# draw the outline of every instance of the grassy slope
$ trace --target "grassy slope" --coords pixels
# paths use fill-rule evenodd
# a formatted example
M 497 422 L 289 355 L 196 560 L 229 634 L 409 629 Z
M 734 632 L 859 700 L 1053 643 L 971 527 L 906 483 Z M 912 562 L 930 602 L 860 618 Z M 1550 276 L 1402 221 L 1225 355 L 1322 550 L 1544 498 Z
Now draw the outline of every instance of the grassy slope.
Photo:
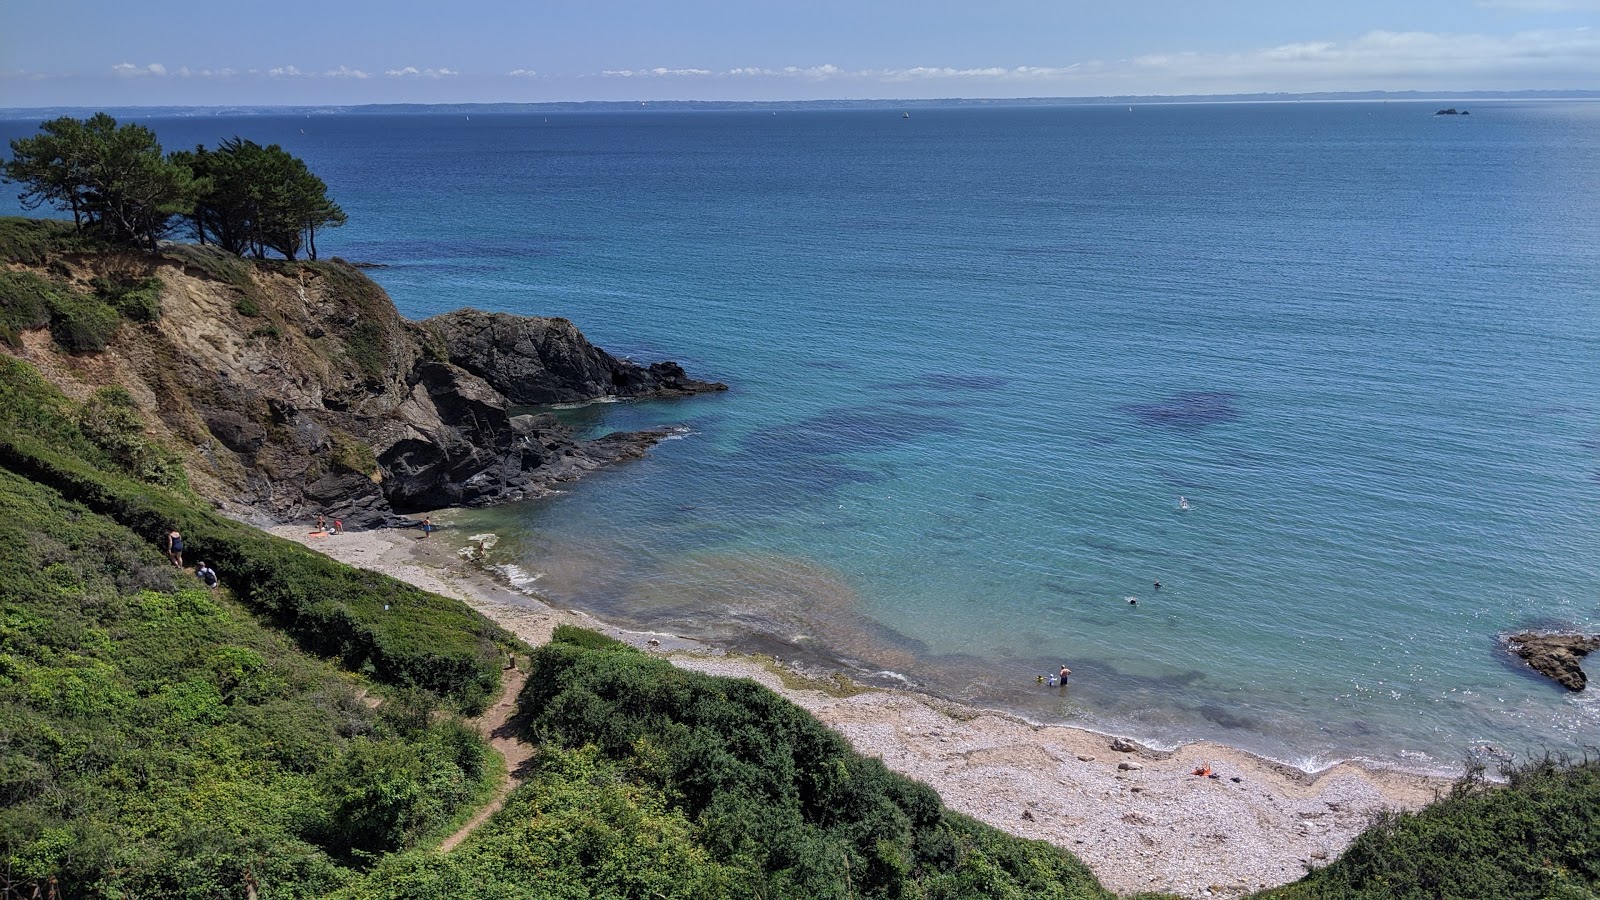
M 362 681 L 300 651 L 225 594 L 215 595 L 176 569 L 142 537 L 37 483 L 0 468 L 0 684 L 0 868 L 22 893 L 52 877 L 71 897 L 240 896 L 247 878 L 270 887 L 274 896 L 318 896 L 343 884 L 364 855 L 410 847 L 479 796 L 489 755 L 481 738 L 452 719 L 431 721 L 415 692 L 400 692 L 378 713 L 361 702 Z

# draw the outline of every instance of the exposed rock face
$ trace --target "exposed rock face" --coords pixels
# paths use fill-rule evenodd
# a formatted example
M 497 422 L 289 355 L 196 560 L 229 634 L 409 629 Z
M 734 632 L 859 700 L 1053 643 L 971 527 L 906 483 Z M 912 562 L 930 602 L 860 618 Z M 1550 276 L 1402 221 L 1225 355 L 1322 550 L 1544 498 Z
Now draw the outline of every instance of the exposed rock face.
M 157 277 L 162 281 L 160 318 L 143 326 L 125 322 L 102 353 L 63 354 L 43 329 L 25 333 L 18 354 L 80 401 L 102 385 L 124 386 L 143 410 L 152 435 L 183 452 L 193 487 L 232 514 L 248 520 L 283 521 L 325 514 L 356 528 L 385 523 L 398 513 L 454 505 L 483 505 L 535 495 L 602 465 L 641 455 L 668 431 L 619 434 L 582 442 L 550 415 L 511 415 L 513 406 L 619 397 L 677 397 L 726 387 L 695 381 L 673 362 L 643 367 L 609 356 L 566 321 L 464 311 L 419 324 L 402 319 L 383 290 L 345 262 L 246 264 L 206 248 L 187 247 L 145 254 L 65 256 L 35 273 L 83 291 L 94 276 Z
M 1573 634 L 1546 634 L 1526 632 L 1509 636 L 1510 649 L 1537 671 L 1556 681 L 1571 691 L 1582 691 L 1586 686 L 1587 678 L 1580 665 L 1581 658 L 1600 648 L 1600 635 L 1588 636 Z
M 451 363 L 483 379 L 517 405 L 534 405 L 580 401 L 604 397 L 676 396 L 726 390 L 726 385 L 690 379 L 677 363 L 665 362 L 643 367 L 629 361 L 618 359 L 591 345 L 570 321 L 562 318 L 527 317 L 465 309 L 427 319 L 420 324 L 438 336 Z

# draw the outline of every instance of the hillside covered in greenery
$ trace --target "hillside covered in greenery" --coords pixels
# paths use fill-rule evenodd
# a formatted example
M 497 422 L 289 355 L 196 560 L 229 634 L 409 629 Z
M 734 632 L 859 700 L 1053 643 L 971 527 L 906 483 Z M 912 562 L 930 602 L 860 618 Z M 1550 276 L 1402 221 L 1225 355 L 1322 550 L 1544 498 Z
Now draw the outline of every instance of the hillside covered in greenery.
M 861 757 L 807 714 L 751 682 L 695 676 L 584 631 L 539 651 L 522 701 L 522 726 L 541 743 L 536 772 L 486 828 L 448 857 L 425 849 L 483 795 L 492 770 L 484 744 L 457 716 L 481 708 L 498 684 L 500 650 L 513 639 L 457 602 L 359 571 L 215 515 L 179 486 L 165 486 L 119 459 L 87 423 L 102 398 L 74 404 L 23 361 L 0 356 L 0 495 L 9 514 L 0 525 L 0 623 L 0 860 L 14 892 L 52 885 L 72 896 L 234 896 L 251 883 L 278 896 L 438 896 L 445 894 L 550 897 L 751 896 L 1108 897 L 1079 861 L 1047 844 L 1021 841 L 944 810 L 932 791 Z M 228 587 L 214 594 L 157 552 L 161 536 L 174 525 L 187 536 L 190 560 L 210 562 Z

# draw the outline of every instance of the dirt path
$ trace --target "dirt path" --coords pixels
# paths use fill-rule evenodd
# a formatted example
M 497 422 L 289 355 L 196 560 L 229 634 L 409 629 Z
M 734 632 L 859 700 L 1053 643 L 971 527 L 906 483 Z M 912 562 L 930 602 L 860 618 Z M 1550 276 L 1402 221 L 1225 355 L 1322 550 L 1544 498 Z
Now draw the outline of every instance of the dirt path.
M 510 792 L 525 779 L 524 767 L 533 755 L 533 747 L 518 738 L 510 721 L 515 712 L 517 698 L 527 678 L 527 674 L 519 670 L 507 670 L 504 679 L 504 690 L 496 702 L 481 715 L 469 723 L 486 738 L 503 759 L 507 777 L 487 804 L 470 820 L 440 844 L 439 851 L 445 853 L 450 852 L 494 814 L 502 808 Z

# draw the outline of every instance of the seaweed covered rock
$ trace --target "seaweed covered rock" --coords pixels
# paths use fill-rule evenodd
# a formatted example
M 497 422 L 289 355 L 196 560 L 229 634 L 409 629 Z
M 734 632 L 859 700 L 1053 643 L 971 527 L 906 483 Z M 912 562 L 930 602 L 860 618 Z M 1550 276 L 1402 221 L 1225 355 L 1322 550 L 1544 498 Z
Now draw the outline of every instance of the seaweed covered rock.
M 1510 636 L 1508 640 L 1511 650 L 1538 672 L 1554 680 L 1570 691 L 1582 691 L 1586 688 L 1587 678 L 1580 665 L 1582 658 L 1600 647 L 1600 635 L 1558 634 L 1524 632 Z

